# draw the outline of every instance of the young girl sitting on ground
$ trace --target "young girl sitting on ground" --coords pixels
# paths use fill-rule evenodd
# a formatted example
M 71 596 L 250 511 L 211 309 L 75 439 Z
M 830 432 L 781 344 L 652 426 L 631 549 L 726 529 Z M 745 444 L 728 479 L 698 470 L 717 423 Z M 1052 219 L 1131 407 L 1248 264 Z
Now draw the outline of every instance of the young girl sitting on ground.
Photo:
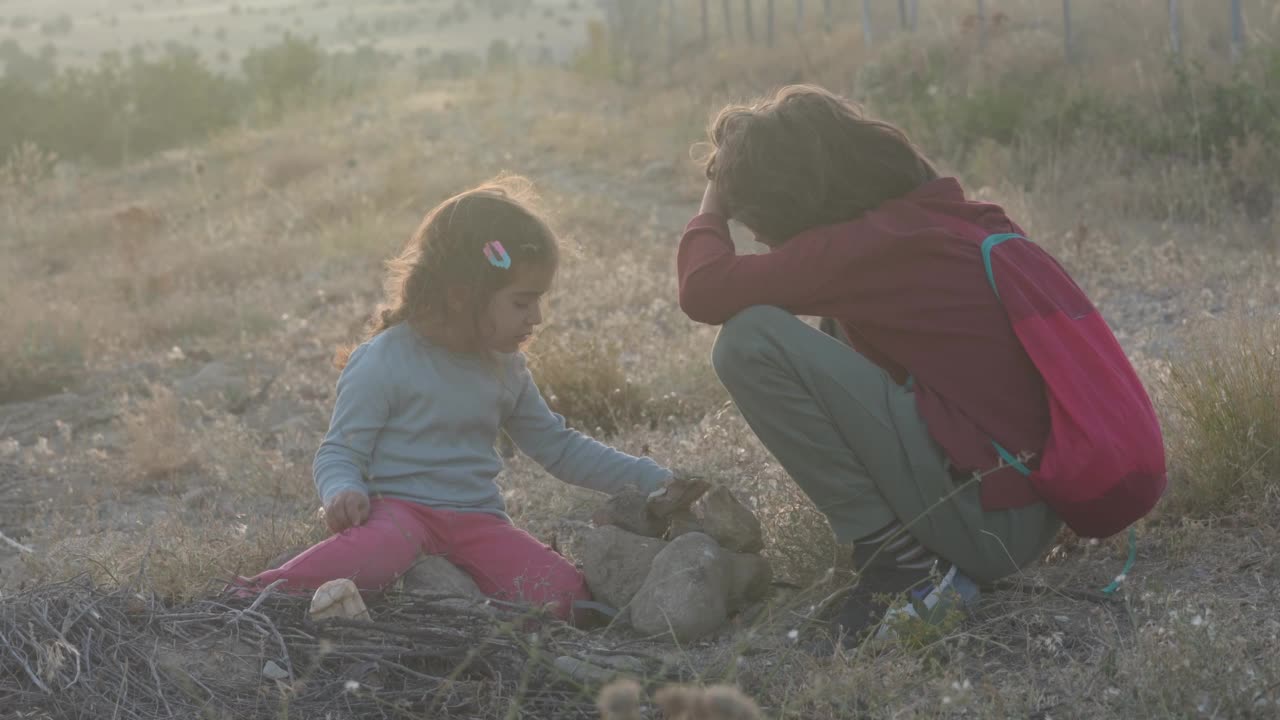
M 899 128 L 866 116 L 842 98 L 814 86 L 791 86 L 756 104 L 726 107 L 713 122 L 703 204 L 682 235 L 677 258 L 680 306 L 695 321 L 722 325 L 712 355 L 715 370 L 754 433 L 827 518 L 839 542 L 850 545 L 860 579 L 834 623 L 850 642 L 869 635 L 892 610 L 876 598 L 911 591 L 929 609 L 961 606 L 977 599 L 978 585 L 1009 575 L 1042 557 L 1063 524 L 1016 467 L 1002 466 L 991 439 L 1034 468 L 1050 427 L 1043 379 L 1019 342 L 985 272 L 980 247 L 991 234 L 1022 232 L 998 205 L 968 199 L 956 179 L 942 176 Z M 733 217 L 771 251 L 737 256 L 727 222 Z M 837 340 L 795 316 L 833 318 L 845 336 Z
M 561 481 L 612 494 L 631 486 L 648 494 L 663 487 L 673 474 L 650 459 L 629 456 L 570 429 L 548 407 L 529 373 L 521 347 L 543 321 L 541 300 L 551 287 L 558 265 L 557 240 L 547 225 L 518 198 L 513 182 L 496 181 L 451 197 L 431 211 L 389 270 L 386 302 L 372 316 L 368 337 L 343 360 L 330 427 L 314 458 L 314 478 L 332 536 L 281 565 L 247 580 L 244 587 L 259 589 L 284 578 L 282 591 L 313 590 L 331 579 L 350 578 L 360 590 L 381 590 L 412 566 L 421 553 L 442 555 L 472 577 L 485 595 L 542 606 L 550 604 L 557 618 L 571 620 L 574 602 L 590 598 L 582 574 L 567 560 L 510 521 L 495 479 L 503 465 L 493 446 L 501 430 L 520 448 Z

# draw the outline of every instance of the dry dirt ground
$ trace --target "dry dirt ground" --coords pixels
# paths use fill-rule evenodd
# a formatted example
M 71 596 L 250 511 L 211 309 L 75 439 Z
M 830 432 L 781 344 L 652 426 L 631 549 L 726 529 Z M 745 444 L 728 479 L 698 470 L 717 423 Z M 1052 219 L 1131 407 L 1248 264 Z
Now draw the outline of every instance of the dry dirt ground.
M 612 645 L 663 659 L 686 677 L 735 682 L 757 698 L 770 717 L 1273 717 L 1280 712 L 1280 623 L 1275 616 L 1280 569 L 1274 525 L 1226 519 L 1212 524 L 1160 513 L 1139 526 L 1137 563 L 1114 597 L 1099 594 L 1126 560 L 1123 538 L 1092 545 L 1065 534 L 1043 565 L 1004 585 L 964 624 L 889 647 L 815 659 L 797 648 L 822 630 L 804 617 L 835 582 L 823 576 L 838 560 L 825 527 L 727 402 L 706 362 L 716 329 L 689 322 L 675 305 L 674 247 L 701 189 L 687 151 L 710 107 L 691 89 L 680 103 L 650 103 L 571 77 L 542 71 L 497 75 L 426 91 L 389 86 L 358 106 L 295 117 L 279 130 L 239 134 L 116 170 L 63 176 L 10 203 L 3 242 L 4 330 L 9 358 L 36 352 L 41 369 L 75 357 L 40 396 L 0 405 L 0 531 L 32 552 L 0 544 L 0 586 L 5 604 L 56 580 L 84 573 L 107 586 L 138 577 L 173 605 L 204 596 L 228 572 L 253 572 L 286 547 L 319 538 L 309 460 L 326 426 L 336 373 L 329 363 L 335 347 L 354 339 L 379 294 L 379 263 L 407 237 L 422 212 L 443 196 L 504 169 L 531 177 L 571 252 L 548 308 L 549 326 L 534 347 L 551 382 L 543 389 L 571 404 L 580 377 L 613 386 L 621 428 L 608 440 L 628 451 L 712 472 L 750 501 L 765 523 L 767 548 L 780 580 L 774 598 L 720 637 L 679 649 L 610 635 Z M 1004 203 L 1065 263 L 1097 301 L 1158 398 L 1171 359 L 1195 347 L 1199 320 L 1232 314 L 1275 315 L 1280 309 L 1280 279 L 1264 230 L 1241 223 L 1207 229 L 1114 217 L 1066 160 L 1062 184 L 1033 194 L 990 177 L 971 177 L 975 191 Z M 515 457 L 500 480 L 513 515 L 539 537 L 560 544 L 600 498 L 559 484 L 523 457 Z M 494 715 L 519 718 L 519 694 Z

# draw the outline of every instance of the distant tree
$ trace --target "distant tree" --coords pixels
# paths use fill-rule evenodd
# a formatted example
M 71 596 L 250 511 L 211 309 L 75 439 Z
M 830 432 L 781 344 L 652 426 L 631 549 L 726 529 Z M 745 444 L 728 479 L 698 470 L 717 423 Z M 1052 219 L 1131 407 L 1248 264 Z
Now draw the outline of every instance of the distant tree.
M 323 56 L 314 39 L 308 41 L 286 32 L 281 42 L 273 46 L 251 51 L 241 61 L 242 70 L 252 94 L 273 113 L 283 110 L 288 104 L 308 95 L 323 64 Z

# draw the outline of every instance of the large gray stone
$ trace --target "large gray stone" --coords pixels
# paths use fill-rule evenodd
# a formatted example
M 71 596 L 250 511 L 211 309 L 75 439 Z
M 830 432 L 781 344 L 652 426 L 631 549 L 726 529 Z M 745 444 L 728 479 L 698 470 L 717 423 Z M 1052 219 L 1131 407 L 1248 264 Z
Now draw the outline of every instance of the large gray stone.
M 767 560 L 758 554 L 735 553 L 725 553 L 724 561 L 727 578 L 727 591 L 726 604 L 729 613 L 736 613 L 763 598 L 768 593 L 772 578 L 771 566 Z
M 694 532 L 682 535 L 669 543 L 655 558 L 643 585 L 632 600 L 630 608 L 630 622 L 637 631 L 649 635 L 669 633 L 679 642 L 688 642 L 715 633 L 727 620 L 728 575 L 724 561 L 724 552 L 712 538 L 703 533 Z
M 577 543 L 575 554 L 582 565 L 584 575 L 593 598 L 616 609 L 622 608 L 629 603 L 642 586 L 656 557 L 668 543 L 658 539 L 639 536 L 611 524 L 586 531 Z
M 673 539 L 689 532 L 705 532 L 701 521 L 692 510 L 686 509 L 673 513 L 670 517 L 670 526 L 667 535 L 668 539 Z
M 447 596 L 460 603 L 471 604 L 484 601 L 485 596 L 471 577 L 444 557 L 439 555 L 423 555 L 412 567 L 401 576 L 400 581 L 402 590 L 408 593 L 429 596 Z
M 627 489 L 608 498 L 605 504 L 593 513 L 592 520 L 597 527 L 611 525 L 641 536 L 656 538 L 662 537 L 668 527 L 668 520 L 650 511 L 647 495 L 635 489 Z
M 721 547 L 732 552 L 745 553 L 757 553 L 764 547 L 761 523 L 754 513 L 737 499 L 726 486 L 717 485 L 700 498 L 697 507 L 704 532 L 714 538 Z

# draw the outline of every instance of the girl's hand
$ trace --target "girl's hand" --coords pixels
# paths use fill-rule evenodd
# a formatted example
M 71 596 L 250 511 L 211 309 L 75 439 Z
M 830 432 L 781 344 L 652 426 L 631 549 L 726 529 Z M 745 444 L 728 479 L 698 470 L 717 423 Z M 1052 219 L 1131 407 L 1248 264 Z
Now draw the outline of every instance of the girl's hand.
M 687 509 L 711 488 L 710 483 L 698 477 L 684 475 L 683 473 L 675 472 L 672 477 L 660 488 L 649 495 L 647 502 L 650 510 L 659 517 L 667 517 L 673 514 Z
M 369 518 L 369 498 L 363 492 L 347 490 L 334 496 L 325 507 L 325 514 L 326 522 L 330 531 L 336 534 L 349 528 L 361 525 Z
M 728 212 L 719 194 L 718 189 L 714 180 L 709 180 L 705 189 L 700 208 L 699 214 L 705 214 L 707 213 L 719 215 L 728 219 Z

